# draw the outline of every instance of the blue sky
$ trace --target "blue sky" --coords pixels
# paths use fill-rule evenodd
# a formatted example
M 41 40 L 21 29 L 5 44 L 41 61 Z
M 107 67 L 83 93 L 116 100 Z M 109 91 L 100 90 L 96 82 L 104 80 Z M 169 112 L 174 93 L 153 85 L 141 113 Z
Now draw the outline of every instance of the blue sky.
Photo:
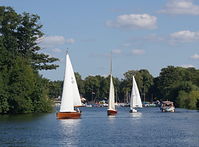
M 45 34 L 40 45 L 43 48 L 42 52 L 61 59 L 56 63 L 61 66 L 56 70 L 40 72 L 43 76 L 52 80 L 63 80 L 64 66 L 64 60 L 66 48 L 69 48 L 69 54 L 73 65 L 74 71 L 79 72 L 83 78 L 89 75 L 101 75 L 105 76 L 109 74 L 110 52 L 113 51 L 113 75 L 119 78 L 123 78 L 123 74 L 129 70 L 134 70 L 147 69 L 154 76 L 158 76 L 161 69 L 169 65 L 187 67 L 192 67 L 199 68 L 199 1 L 195 0 L 108 0 L 78 0 L 34 0 L 30 1 L 24 0 L 0 0 L 0 4 L 4 6 L 12 6 L 18 13 L 27 12 L 33 14 L 37 14 L 41 17 L 40 22 L 43 26 L 42 30 Z

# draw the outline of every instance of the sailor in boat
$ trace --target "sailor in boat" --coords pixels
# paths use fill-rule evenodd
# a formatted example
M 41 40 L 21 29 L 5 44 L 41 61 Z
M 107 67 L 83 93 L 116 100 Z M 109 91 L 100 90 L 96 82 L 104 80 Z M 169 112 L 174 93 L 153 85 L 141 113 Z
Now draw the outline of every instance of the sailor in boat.
M 74 108 L 76 112 L 81 112 L 79 113 L 83 112 L 78 108 Z

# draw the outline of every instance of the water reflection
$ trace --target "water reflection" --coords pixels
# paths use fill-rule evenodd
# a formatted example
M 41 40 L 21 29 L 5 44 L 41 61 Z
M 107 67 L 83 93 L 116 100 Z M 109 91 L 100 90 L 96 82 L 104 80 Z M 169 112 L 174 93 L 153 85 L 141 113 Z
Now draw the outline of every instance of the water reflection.
M 142 117 L 142 113 L 141 112 L 137 112 L 135 113 L 131 113 L 131 115 L 133 118 L 140 119 Z
M 108 119 L 110 124 L 114 124 L 115 120 L 116 120 L 116 116 L 114 115 L 108 115 Z
M 0 115 L 0 121 L 2 122 L 4 122 L 2 121 L 11 123 L 16 122 L 29 122 L 41 119 L 44 119 L 41 117 L 44 117 L 48 115 L 49 114 L 43 113 L 37 113 L 33 114 L 35 113 L 31 114 L 32 113 L 28 114 L 15 114 L 7 115 L 9 114 L 4 115 Z
M 57 121 L 60 121 L 60 123 L 63 127 L 67 127 L 78 126 L 80 123 L 81 119 L 61 119 Z
M 81 119 L 65 119 L 61 120 L 57 120 L 60 121 L 60 136 L 62 136 L 59 142 L 60 145 L 69 146 L 74 146 L 78 145 L 78 137 L 80 134 L 80 125 Z
M 114 115 L 108 115 L 108 119 L 109 117 L 111 119 L 117 117 Z

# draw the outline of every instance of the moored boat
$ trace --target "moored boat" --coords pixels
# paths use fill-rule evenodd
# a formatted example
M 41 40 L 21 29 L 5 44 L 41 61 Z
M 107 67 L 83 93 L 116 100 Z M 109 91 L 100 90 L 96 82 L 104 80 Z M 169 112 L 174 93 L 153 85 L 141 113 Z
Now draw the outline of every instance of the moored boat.
M 175 107 L 173 103 L 174 102 L 168 101 L 162 101 L 161 103 L 160 110 L 163 112 L 175 112 Z

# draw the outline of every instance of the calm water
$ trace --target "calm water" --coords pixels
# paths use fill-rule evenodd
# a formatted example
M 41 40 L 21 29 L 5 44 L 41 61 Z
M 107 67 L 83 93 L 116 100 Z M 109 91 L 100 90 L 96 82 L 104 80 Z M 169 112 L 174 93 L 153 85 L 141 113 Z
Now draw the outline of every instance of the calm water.
M 159 108 L 144 108 L 139 110 L 139 113 L 131 114 L 128 112 L 128 108 L 118 108 L 118 114 L 114 117 L 108 117 L 106 114 L 106 108 L 80 108 L 83 111 L 81 119 L 72 120 L 56 120 L 55 113 L 43 114 L 6 116 L 6 115 L 0 116 L 0 147 L 7 147 L 18 146 L 27 147 L 56 147 L 79 146 L 88 147 L 97 146 L 113 147 L 117 146 L 146 147 L 199 147 L 199 112 L 177 108 L 175 113 L 164 113 L 160 112 Z

